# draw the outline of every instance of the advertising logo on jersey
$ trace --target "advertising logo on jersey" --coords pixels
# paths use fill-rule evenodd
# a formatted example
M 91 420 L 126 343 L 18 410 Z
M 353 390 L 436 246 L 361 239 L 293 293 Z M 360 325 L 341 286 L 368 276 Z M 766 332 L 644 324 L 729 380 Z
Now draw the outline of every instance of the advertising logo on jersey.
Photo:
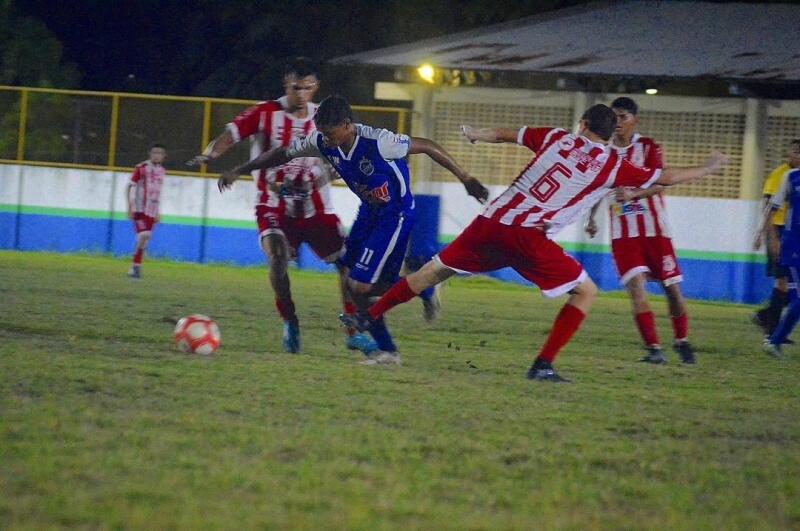
M 384 183 L 379 187 L 375 188 L 368 191 L 367 194 L 372 201 L 378 203 L 388 203 L 390 200 L 390 196 L 388 187 L 388 183 Z
M 364 157 L 359 162 L 359 171 L 366 176 L 370 176 L 374 173 L 375 169 L 373 164 L 368 158 Z
M 637 201 L 630 201 L 622 204 L 619 208 L 619 215 L 640 215 L 645 213 L 647 209 L 643 204 Z

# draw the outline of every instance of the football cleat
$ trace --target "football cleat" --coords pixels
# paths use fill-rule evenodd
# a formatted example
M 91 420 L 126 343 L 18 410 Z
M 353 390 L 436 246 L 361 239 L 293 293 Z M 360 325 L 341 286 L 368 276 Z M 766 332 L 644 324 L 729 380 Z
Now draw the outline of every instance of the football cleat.
M 779 359 L 783 357 L 780 345 L 773 344 L 769 339 L 765 339 L 762 346 L 764 352 L 773 357 Z
M 366 365 L 401 365 L 401 358 L 399 352 L 393 352 L 377 351 L 371 355 L 365 360 L 359 362 L 359 364 Z
M 284 350 L 288 353 L 296 354 L 300 352 L 300 334 L 299 325 L 297 322 L 285 321 L 284 322 L 282 343 Z
M 696 364 L 696 359 L 694 351 L 688 341 L 684 340 L 682 341 L 675 341 L 673 344 L 673 350 L 678 354 L 680 358 L 682 363 L 687 364 Z
M 547 381 L 555 383 L 569 383 L 569 380 L 560 376 L 549 362 L 537 359 L 532 365 L 527 372 L 526 379 L 541 381 Z
M 141 277 L 141 269 L 139 265 L 137 264 L 133 264 L 130 268 L 127 273 L 127 276 L 132 279 L 140 279 Z
M 433 287 L 432 294 L 429 298 L 425 298 L 422 300 L 423 304 L 423 317 L 428 323 L 435 321 L 441 315 L 441 296 L 440 294 L 441 284 L 438 284 Z
M 353 314 L 339 314 L 339 320 L 344 326 L 358 330 L 360 333 L 370 329 L 374 322 L 366 311 L 361 310 Z
M 377 344 L 367 336 L 362 333 L 357 333 L 346 338 L 346 347 L 350 350 L 357 350 L 362 352 L 365 356 L 369 356 L 379 350 Z
M 660 347 L 655 346 L 644 347 L 648 354 L 639 359 L 638 361 L 647 363 L 656 364 L 666 364 L 667 360 L 662 351 Z

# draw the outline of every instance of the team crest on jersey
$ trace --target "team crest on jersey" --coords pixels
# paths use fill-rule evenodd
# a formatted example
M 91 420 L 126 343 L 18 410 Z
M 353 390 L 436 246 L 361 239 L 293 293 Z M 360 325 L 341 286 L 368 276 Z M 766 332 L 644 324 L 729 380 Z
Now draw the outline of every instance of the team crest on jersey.
M 568 136 L 566 136 L 558 141 L 558 145 L 561 150 L 568 151 L 573 149 L 575 145 L 575 139 Z
M 330 158 L 332 163 L 335 165 L 339 165 L 340 163 L 340 158 L 337 156 L 331 156 Z
M 676 266 L 675 261 L 672 256 L 668 255 L 664 255 L 662 261 L 662 268 L 664 272 L 669 273 L 675 270 Z
M 366 176 L 371 176 L 375 170 L 374 166 L 370 160 L 365 157 L 359 161 L 359 170 Z

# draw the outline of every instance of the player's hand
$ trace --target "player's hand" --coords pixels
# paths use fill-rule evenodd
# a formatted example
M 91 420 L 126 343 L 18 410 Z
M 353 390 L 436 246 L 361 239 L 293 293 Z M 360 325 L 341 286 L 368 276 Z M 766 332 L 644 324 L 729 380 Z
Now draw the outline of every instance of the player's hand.
M 462 134 L 470 143 L 474 144 L 478 140 L 478 136 L 475 129 L 469 125 L 461 125 L 460 128 Z
M 759 232 L 756 236 L 753 242 L 753 249 L 754 251 L 758 251 L 761 247 L 763 242 L 763 236 L 761 232 Z
M 635 193 L 633 189 L 628 187 L 618 187 L 614 189 L 615 198 L 617 202 L 625 203 L 630 201 L 635 198 Z
M 585 229 L 586 233 L 591 237 L 589 238 L 594 238 L 598 231 L 598 227 L 594 217 L 589 217 L 586 224 Z
M 718 151 L 713 151 L 704 164 L 704 167 L 708 170 L 710 174 L 716 173 L 718 171 L 727 164 L 729 160 L 728 156 Z
M 218 188 L 221 194 L 226 190 L 231 188 L 233 183 L 238 179 L 238 172 L 233 170 L 229 170 L 221 174 L 218 180 Z
M 128 206 L 127 211 L 127 218 L 133 220 L 134 218 L 134 213 L 132 208 Z
M 213 160 L 210 156 L 201 154 L 194 157 L 185 162 L 186 166 L 191 167 L 198 167 L 204 164 L 207 164 Z
M 468 194 L 476 199 L 479 203 L 484 204 L 488 199 L 489 195 L 489 191 L 478 179 L 468 176 L 462 181 Z

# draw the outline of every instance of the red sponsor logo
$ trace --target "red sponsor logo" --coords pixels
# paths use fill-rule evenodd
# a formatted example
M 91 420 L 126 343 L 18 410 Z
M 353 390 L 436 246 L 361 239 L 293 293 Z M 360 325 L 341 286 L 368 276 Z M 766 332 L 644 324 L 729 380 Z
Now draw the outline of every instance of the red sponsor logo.
M 376 202 L 388 203 L 390 200 L 390 196 L 388 187 L 388 183 L 383 183 L 381 186 L 370 190 L 367 192 L 369 197 Z

